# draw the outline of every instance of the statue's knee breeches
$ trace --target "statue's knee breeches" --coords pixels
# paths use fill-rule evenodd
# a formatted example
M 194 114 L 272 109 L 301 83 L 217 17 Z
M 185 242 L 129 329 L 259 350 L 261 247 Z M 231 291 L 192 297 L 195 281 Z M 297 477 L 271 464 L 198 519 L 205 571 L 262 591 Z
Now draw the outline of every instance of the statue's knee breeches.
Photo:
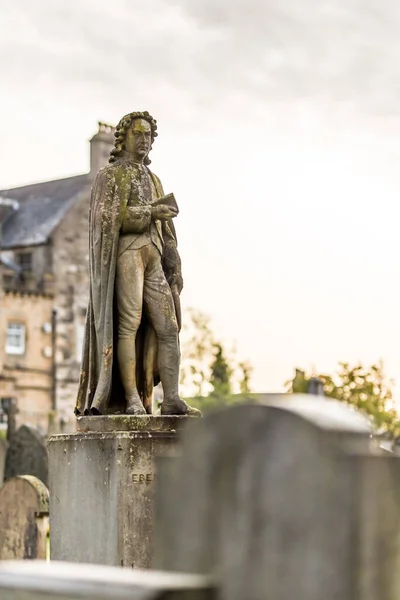
M 135 338 L 138 329 L 140 325 L 142 315 L 144 270 L 140 251 L 130 251 L 128 250 L 118 258 L 116 275 L 115 288 L 117 302 L 118 334 L 119 339 L 126 339 Z
M 135 338 L 138 329 L 141 321 L 141 311 L 133 310 L 122 310 L 118 306 L 118 339 L 126 339 Z

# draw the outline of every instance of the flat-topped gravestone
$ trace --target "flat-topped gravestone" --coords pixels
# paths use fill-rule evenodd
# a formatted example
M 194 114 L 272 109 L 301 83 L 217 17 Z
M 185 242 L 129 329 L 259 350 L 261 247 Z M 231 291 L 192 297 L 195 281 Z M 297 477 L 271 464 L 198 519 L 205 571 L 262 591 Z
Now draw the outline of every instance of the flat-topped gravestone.
M 5 480 L 21 475 L 31 475 L 36 477 L 42 481 L 46 486 L 48 482 L 48 456 L 45 441 L 38 431 L 30 427 L 23 425 L 18 430 L 11 438 L 7 454 L 5 472 Z
M 78 417 L 78 432 L 71 434 L 62 434 L 51 436 L 48 443 L 49 452 L 51 509 L 50 516 L 50 544 L 52 560 L 92 563 L 140 568 L 146 568 L 151 565 L 153 554 L 153 513 L 154 493 L 157 477 L 155 469 L 155 458 L 169 454 L 174 451 L 178 434 L 192 418 L 185 416 L 171 416 L 165 417 L 113 415 L 112 416 Z
M 0 490 L 0 560 L 25 559 L 46 559 L 46 541 L 49 518 L 49 493 L 47 487 L 37 478 L 30 476 L 21 476 L 7 480 Z
M 6 562 L 0 565 L 0 596 L 2 600 L 72 600 L 83 598 L 90 600 L 215 600 L 216 597 L 212 583 L 209 579 L 198 575 L 164 573 L 155 571 L 130 571 L 113 567 L 100 567 L 92 565 L 81 565 L 65 563 L 22 563 Z
M 382 452 L 372 438 L 368 420 L 342 403 L 313 396 L 274 396 L 264 405 L 235 406 L 189 424 L 182 437 L 180 457 L 166 463 L 165 474 L 160 464 L 156 503 L 157 513 L 156 568 L 217 575 L 222 598 L 231 600 L 277 598 L 281 600 L 361 600 L 400 597 L 400 463 L 397 458 Z

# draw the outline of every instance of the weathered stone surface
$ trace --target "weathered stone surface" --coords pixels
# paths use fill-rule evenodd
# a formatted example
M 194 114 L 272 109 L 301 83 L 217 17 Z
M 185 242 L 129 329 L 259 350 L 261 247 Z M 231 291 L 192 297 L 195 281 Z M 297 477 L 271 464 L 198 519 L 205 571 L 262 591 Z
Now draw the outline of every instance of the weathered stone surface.
M 4 480 L 6 459 L 8 448 L 8 444 L 5 440 L 0 438 L 0 488 L 2 485 Z
M 38 431 L 23 424 L 12 438 L 10 442 L 6 460 L 5 475 L 5 480 L 21 475 L 31 475 L 36 477 L 42 481 L 46 486 L 48 482 L 48 458 L 46 446 L 44 440 Z
M 139 600 L 215 600 L 216 596 L 211 582 L 207 578 L 196 575 L 173 573 L 135 571 L 106 567 L 57 563 L 10 563 L 0 564 L 0 596 L 2 600 L 67 600 L 76 600 L 81 597 L 90 600 L 113 600 L 118 599 Z
M 52 436 L 48 442 L 50 466 L 51 526 L 51 559 L 58 560 L 147 568 L 151 564 L 153 552 L 153 514 L 154 492 L 156 477 L 154 461 L 157 456 L 164 455 L 175 447 L 178 423 L 186 422 L 185 418 L 180 419 L 150 418 L 147 431 L 141 430 L 148 417 L 133 417 L 117 419 L 121 427 L 125 426 L 125 431 L 108 431 L 115 426 L 116 417 L 94 417 L 80 420 L 80 426 L 84 423 L 99 423 L 98 427 L 104 430 Z
M 25 559 L 46 559 L 46 538 L 48 526 L 49 506 L 49 492 L 45 485 L 35 477 L 27 476 L 22 476 L 9 479 L 0 490 L 0 560 Z
M 109 416 L 83 417 L 77 417 L 77 432 L 102 432 L 125 431 L 144 431 L 151 432 L 164 431 L 171 432 L 181 430 L 191 417 L 185 416 L 155 416 L 145 415 L 141 416 L 119 415 L 107 415 Z
M 161 382 L 163 389 L 162 415 L 201 415 L 198 410 L 189 406 L 179 396 L 179 383 L 181 311 L 180 296 L 183 284 L 174 220 L 180 212 L 173 193 L 165 194 L 159 178 L 147 168 L 151 161 L 148 156 L 157 135 L 157 121 L 147 112 L 135 111 L 125 115 L 116 126 L 114 147 L 111 152 L 108 166 L 96 175 L 90 200 L 89 245 L 90 298 L 84 336 L 81 375 L 75 411 L 76 415 L 103 415 L 119 413 L 134 415 L 152 414 L 154 384 Z
M 184 432 L 181 457 L 167 463 L 167 475 L 160 473 L 157 492 L 157 568 L 216 574 L 222 587 L 221 597 L 228 600 L 273 598 L 306 600 L 335 599 L 348 600 L 397 597 L 400 592 L 400 549 L 397 541 L 400 534 L 400 463 L 397 458 L 381 453 L 371 439 L 368 422 L 345 405 L 330 400 L 309 396 L 273 397 L 267 405 L 238 406 L 190 424 Z

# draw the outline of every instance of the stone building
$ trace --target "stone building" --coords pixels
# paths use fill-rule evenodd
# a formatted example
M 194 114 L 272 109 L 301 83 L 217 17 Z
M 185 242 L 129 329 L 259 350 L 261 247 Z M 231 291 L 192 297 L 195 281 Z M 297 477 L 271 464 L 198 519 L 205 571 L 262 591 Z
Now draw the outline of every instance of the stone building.
M 113 127 L 99 123 L 99 129 L 90 141 L 90 173 L 0 191 L 0 239 L 2 282 L 0 286 L 0 398 L 13 397 L 17 401 L 19 421 L 34 425 L 47 432 L 49 422 L 62 423 L 68 429 L 74 429 L 73 407 L 75 403 L 79 373 L 84 326 L 88 297 L 88 210 L 91 184 L 97 172 L 107 161 L 113 145 Z

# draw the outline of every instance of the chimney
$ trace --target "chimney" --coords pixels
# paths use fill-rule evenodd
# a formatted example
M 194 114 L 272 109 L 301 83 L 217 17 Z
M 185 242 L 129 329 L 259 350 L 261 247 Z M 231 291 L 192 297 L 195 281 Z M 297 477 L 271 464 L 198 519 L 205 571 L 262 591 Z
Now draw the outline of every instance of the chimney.
M 110 153 L 114 145 L 114 135 L 115 127 L 104 123 L 98 122 L 98 132 L 94 135 L 90 141 L 90 175 L 93 179 L 99 170 L 108 163 Z

